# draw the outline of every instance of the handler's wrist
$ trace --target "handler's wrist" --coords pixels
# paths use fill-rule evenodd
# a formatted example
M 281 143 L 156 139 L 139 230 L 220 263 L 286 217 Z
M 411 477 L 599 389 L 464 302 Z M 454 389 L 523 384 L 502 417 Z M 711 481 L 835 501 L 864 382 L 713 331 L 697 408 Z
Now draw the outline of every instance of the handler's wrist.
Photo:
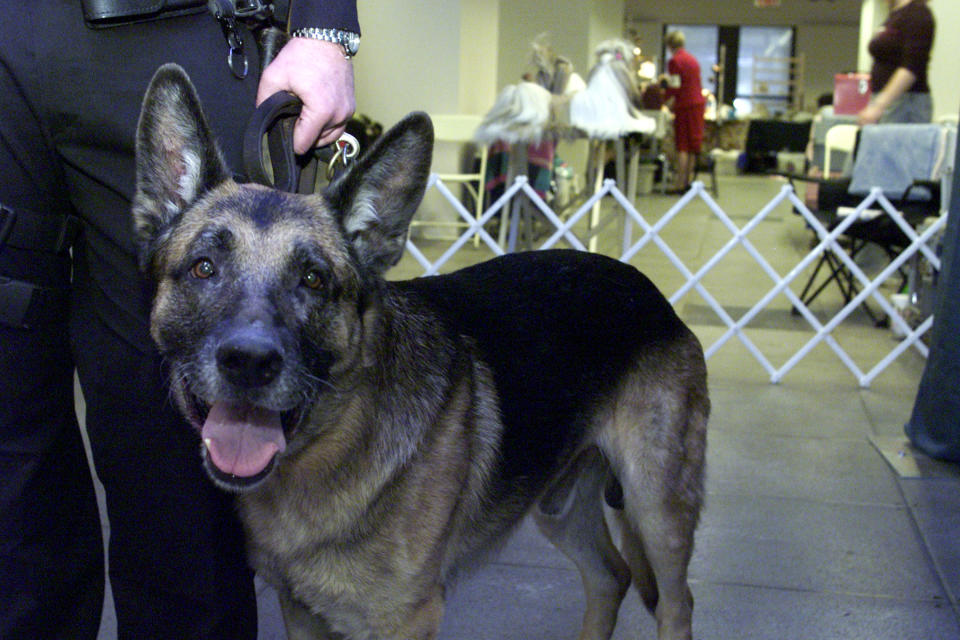
M 357 53 L 359 46 L 360 38 L 359 34 L 353 32 L 338 29 L 309 27 L 295 30 L 291 33 L 291 37 L 300 38 L 304 38 L 328 42 L 339 45 L 342 48 L 345 58 L 350 59 Z

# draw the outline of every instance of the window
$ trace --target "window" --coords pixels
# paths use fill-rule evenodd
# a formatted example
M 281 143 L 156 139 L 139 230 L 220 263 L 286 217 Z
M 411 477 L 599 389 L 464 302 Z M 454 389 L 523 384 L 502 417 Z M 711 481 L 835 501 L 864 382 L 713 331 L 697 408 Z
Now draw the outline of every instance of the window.
M 793 72 L 790 61 L 793 54 L 793 29 L 789 27 L 763 27 L 741 26 L 739 30 L 739 42 L 738 46 L 736 92 L 738 111 L 744 110 L 750 112 L 763 103 L 771 112 L 782 112 L 790 105 Z
M 788 108 L 794 95 L 797 69 L 791 64 L 794 48 L 794 29 L 790 27 L 695 25 L 667 24 L 663 34 L 676 30 L 682 31 L 686 39 L 686 49 L 700 62 L 703 87 L 716 94 L 722 92 L 721 101 L 727 104 L 733 103 L 738 114 L 745 115 L 762 105 L 772 113 L 783 112 Z M 721 57 L 721 50 L 726 60 L 721 88 L 720 79 L 713 69 Z M 668 59 L 669 53 L 664 46 L 664 60 Z

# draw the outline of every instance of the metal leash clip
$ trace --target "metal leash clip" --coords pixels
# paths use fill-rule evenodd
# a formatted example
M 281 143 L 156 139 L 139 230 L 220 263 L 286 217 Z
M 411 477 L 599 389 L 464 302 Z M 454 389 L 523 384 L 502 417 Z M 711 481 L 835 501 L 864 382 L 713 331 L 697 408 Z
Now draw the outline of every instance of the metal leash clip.
M 247 77 L 249 70 L 249 63 L 245 48 L 242 32 L 238 23 L 244 23 L 257 37 L 259 46 L 263 47 L 260 40 L 267 30 L 275 16 L 273 3 L 257 0 L 207 0 L 208 9 L 218 21 L 229 49 L 227 60 L 228 66 L 235 77 L 242 80 Z M 276 53 L 273 49 L 265 56 L 261 51 L 262 67 Z
M 237 23 L 238 18 L 235 4 L 229 0 L 208 0 L 208 9 L 214 15 L 220 26 L 229 49 L 227 63 L 233 75 L 239 79 L 244 79 L 248 75 L 249 67 L 249 62 L 246 55 L 242 34 Z

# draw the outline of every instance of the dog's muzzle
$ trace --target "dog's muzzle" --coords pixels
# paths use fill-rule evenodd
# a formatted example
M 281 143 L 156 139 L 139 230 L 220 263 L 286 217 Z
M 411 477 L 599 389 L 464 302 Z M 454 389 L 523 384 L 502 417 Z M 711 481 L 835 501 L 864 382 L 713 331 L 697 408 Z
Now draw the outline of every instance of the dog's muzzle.
M 286 447 L 283 419 L 281 411 L 265 407 L 243 397 L 255 398 L 280 376 L 284 366 L 284 360 L 280 344 L 270 335 L 252 328 L 238 330 L 222 340 L 215 350 L 216 370 L 234 390 L 233 398 L 216 400 L 210 406 L 201 428 L 207 470 L 217 483 L 231 490 L 243 490 L 255 485 L 272 471 L 276 458 Z

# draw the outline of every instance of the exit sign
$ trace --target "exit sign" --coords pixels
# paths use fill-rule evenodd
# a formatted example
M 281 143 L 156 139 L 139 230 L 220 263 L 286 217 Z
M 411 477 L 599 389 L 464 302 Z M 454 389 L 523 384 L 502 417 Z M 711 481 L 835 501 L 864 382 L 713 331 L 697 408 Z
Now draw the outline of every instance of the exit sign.
M 777 7 L 781 5 L 781 0 L 754 0 L 754 6 L 762 8 Z

